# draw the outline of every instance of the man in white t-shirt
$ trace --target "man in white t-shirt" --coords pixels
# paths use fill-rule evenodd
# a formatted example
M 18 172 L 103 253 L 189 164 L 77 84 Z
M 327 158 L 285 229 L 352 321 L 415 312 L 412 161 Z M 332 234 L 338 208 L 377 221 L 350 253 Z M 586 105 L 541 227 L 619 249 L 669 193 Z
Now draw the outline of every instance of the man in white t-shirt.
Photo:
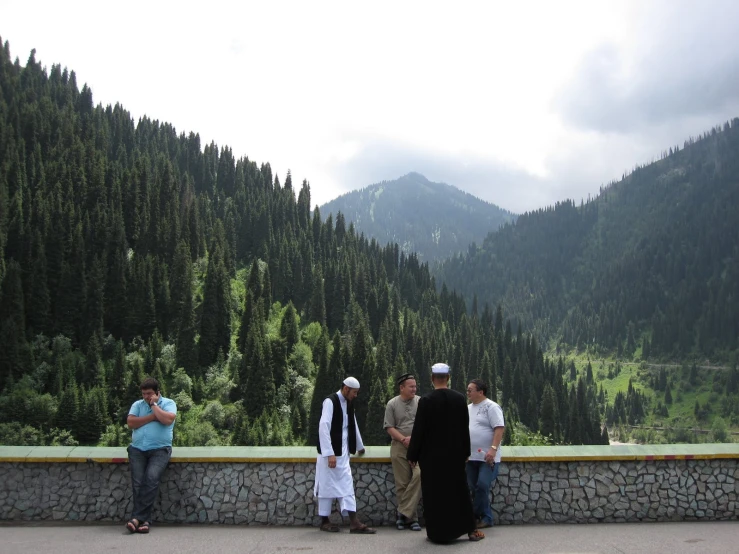
M 468 405 L 469 415 L 469 430 L 471 446 L 471 454 L 466 466 L 467 479 L 470 492 L 473 497 L 473 506 L 478 528 L 492 527 L 493 523 L 490 496 L 490 489 L 498 474 L 502 451 L 501 446 L 505 428 L 502 408 L 495 402 L 487 398 L 487 386 L 482 380 L 474 379 L 469 382 L 466 390 L 468 398 L 472 402 Z

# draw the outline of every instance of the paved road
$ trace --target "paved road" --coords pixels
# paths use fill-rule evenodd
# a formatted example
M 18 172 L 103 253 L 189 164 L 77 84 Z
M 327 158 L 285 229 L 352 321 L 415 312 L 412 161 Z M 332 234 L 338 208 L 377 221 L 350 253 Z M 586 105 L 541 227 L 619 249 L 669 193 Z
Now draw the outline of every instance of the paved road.
M 739 521 L 717 522 L 619 524 L 504 525 L 494 528 L 483 541 L 474 544 L 462 539 L 450 546 L 435 545 L 426 540 L 425 532 L 399 531 L 389 527 L 380 528 L 375 536 L 349 535 L 347 527 L 337 534 L 324 533 L 310 527 L 231 526 L 202 525 L 198 526 L 155 526 L 149 535 L 128 535 L 123 525 L 95 524 L 0 524 L 0 552 L 11 554 L 57 553 L 68 554 L 117 552 L 124 554 L 148 553 L 165 554 L 199 553 L 282 554 L 294 553 L 317 554 L 356 554 L 413 553 L 429 551 L 468 553 L 540 554 L 561 553 L 681 553 L 739 553 Z

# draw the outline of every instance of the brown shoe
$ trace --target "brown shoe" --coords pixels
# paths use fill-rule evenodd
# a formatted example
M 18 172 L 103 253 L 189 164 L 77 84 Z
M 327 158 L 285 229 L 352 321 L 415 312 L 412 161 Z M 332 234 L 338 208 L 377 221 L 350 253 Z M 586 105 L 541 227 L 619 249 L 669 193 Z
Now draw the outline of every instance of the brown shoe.
M 469 541 L 476 542 L 477 542 L 485 538 L 485 534 L 480 531 L 476 529 L 476 530 L 470 533 L 468 533 L 468 537 Z
M 338 533 L 340 530 L 338 526 L 329 522 L 320 525 L 320 530 L 325 532 Z
M 360 524 L 360 526 L 354 528 L 350 528 L 350 533 L 353 534 L 375 534 L 376 530 L 367 526 L 364 524 Z

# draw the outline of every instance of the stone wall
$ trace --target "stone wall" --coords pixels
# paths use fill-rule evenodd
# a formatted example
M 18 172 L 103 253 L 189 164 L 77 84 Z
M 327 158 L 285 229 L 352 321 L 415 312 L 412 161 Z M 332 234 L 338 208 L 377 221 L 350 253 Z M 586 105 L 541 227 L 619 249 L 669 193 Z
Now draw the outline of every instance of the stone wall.
M 690 520 L 725 520 L 738 518 L 739 448 L 735 454 L 707 455 L 701 460 L 690 454 L 674 459 L 584 459 L 560 454 L 554 456 L 534 455 L 507 455 L 493 489 L 495 518 L 498 523 L 619 522 Z M 218 458 L 218 448 L 198 457 L 183 455 L 185 449 L 177 449 L 163 479 L 154 517 L 158 521 L 174 523 L 194 523 L 316 525 L 318 521 L 313 495 L 315 464 L 311 455 L 276 457 L 275 448 L 267 461 L 243 457 L 232 460 Z M 3 446 L 0 450 L 0 520 L 124 521 L 132 509 L 129 470 L 125 458 L 95 456 L 92 448 L 82 456 L 49 457 L 47 448 L 44 458 L 2 455 L 9 450 Z M 352 460 L 359 516 L 374 525 L 393 524 L 395 517 L 394 481 L 388 457 L 376 456 Z M 371 450 L 385 452 L 379 446 Z M 513 447 L 506 452 L 517 453 Z
M 214 523 L 237 524 L 267 523 L 281 525 L 313 525 L 318 523 L 313 495 L 315 464 L 302 463 L 170 463 L 161 483 L 159 498 L 154 511 L 154 520 L 172 523 Z M 23 520 L 124 521 L 130 514 L 132 507 L 130 476 L 128 464 L 74 463 L 0 463 L 0 497 L 0 520 Z M 353 469 L 358 512 L 375 525 L 387 524 L 395 521 L 394 481 L 390 464 L 354 464 Z
M 511 523 L 575 522 L 579 523 L 610 522 L 709 520 L 722 520 L 735 519 L 739 513 L 737 501 L 739 470 L 737 460 L 671 460 L 667 461 L 635 461 L 544 463 L 510 463 L 501 466 L 494 492 L 493 510 L 496 515 L 496 522 Z

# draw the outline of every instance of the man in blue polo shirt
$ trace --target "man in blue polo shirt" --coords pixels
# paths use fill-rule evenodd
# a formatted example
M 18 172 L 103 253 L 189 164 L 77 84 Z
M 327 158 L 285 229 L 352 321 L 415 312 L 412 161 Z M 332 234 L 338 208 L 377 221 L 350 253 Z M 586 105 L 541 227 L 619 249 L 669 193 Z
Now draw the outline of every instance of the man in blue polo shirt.
M 133 430 L 132 443 L 128 448 L 133 494 L 133 513 L 126 526 L 130 533 L 149 533 L 152 508 L 157 496 L 160 480 L 169 461 L 172 449 L 173 431 L 177 409 L 174 401 L 161 396 L 159 384 L 156 379 L 150 377 L 141 382 L 142 400 L 135 401 L 128 412 L 127 425 Z

